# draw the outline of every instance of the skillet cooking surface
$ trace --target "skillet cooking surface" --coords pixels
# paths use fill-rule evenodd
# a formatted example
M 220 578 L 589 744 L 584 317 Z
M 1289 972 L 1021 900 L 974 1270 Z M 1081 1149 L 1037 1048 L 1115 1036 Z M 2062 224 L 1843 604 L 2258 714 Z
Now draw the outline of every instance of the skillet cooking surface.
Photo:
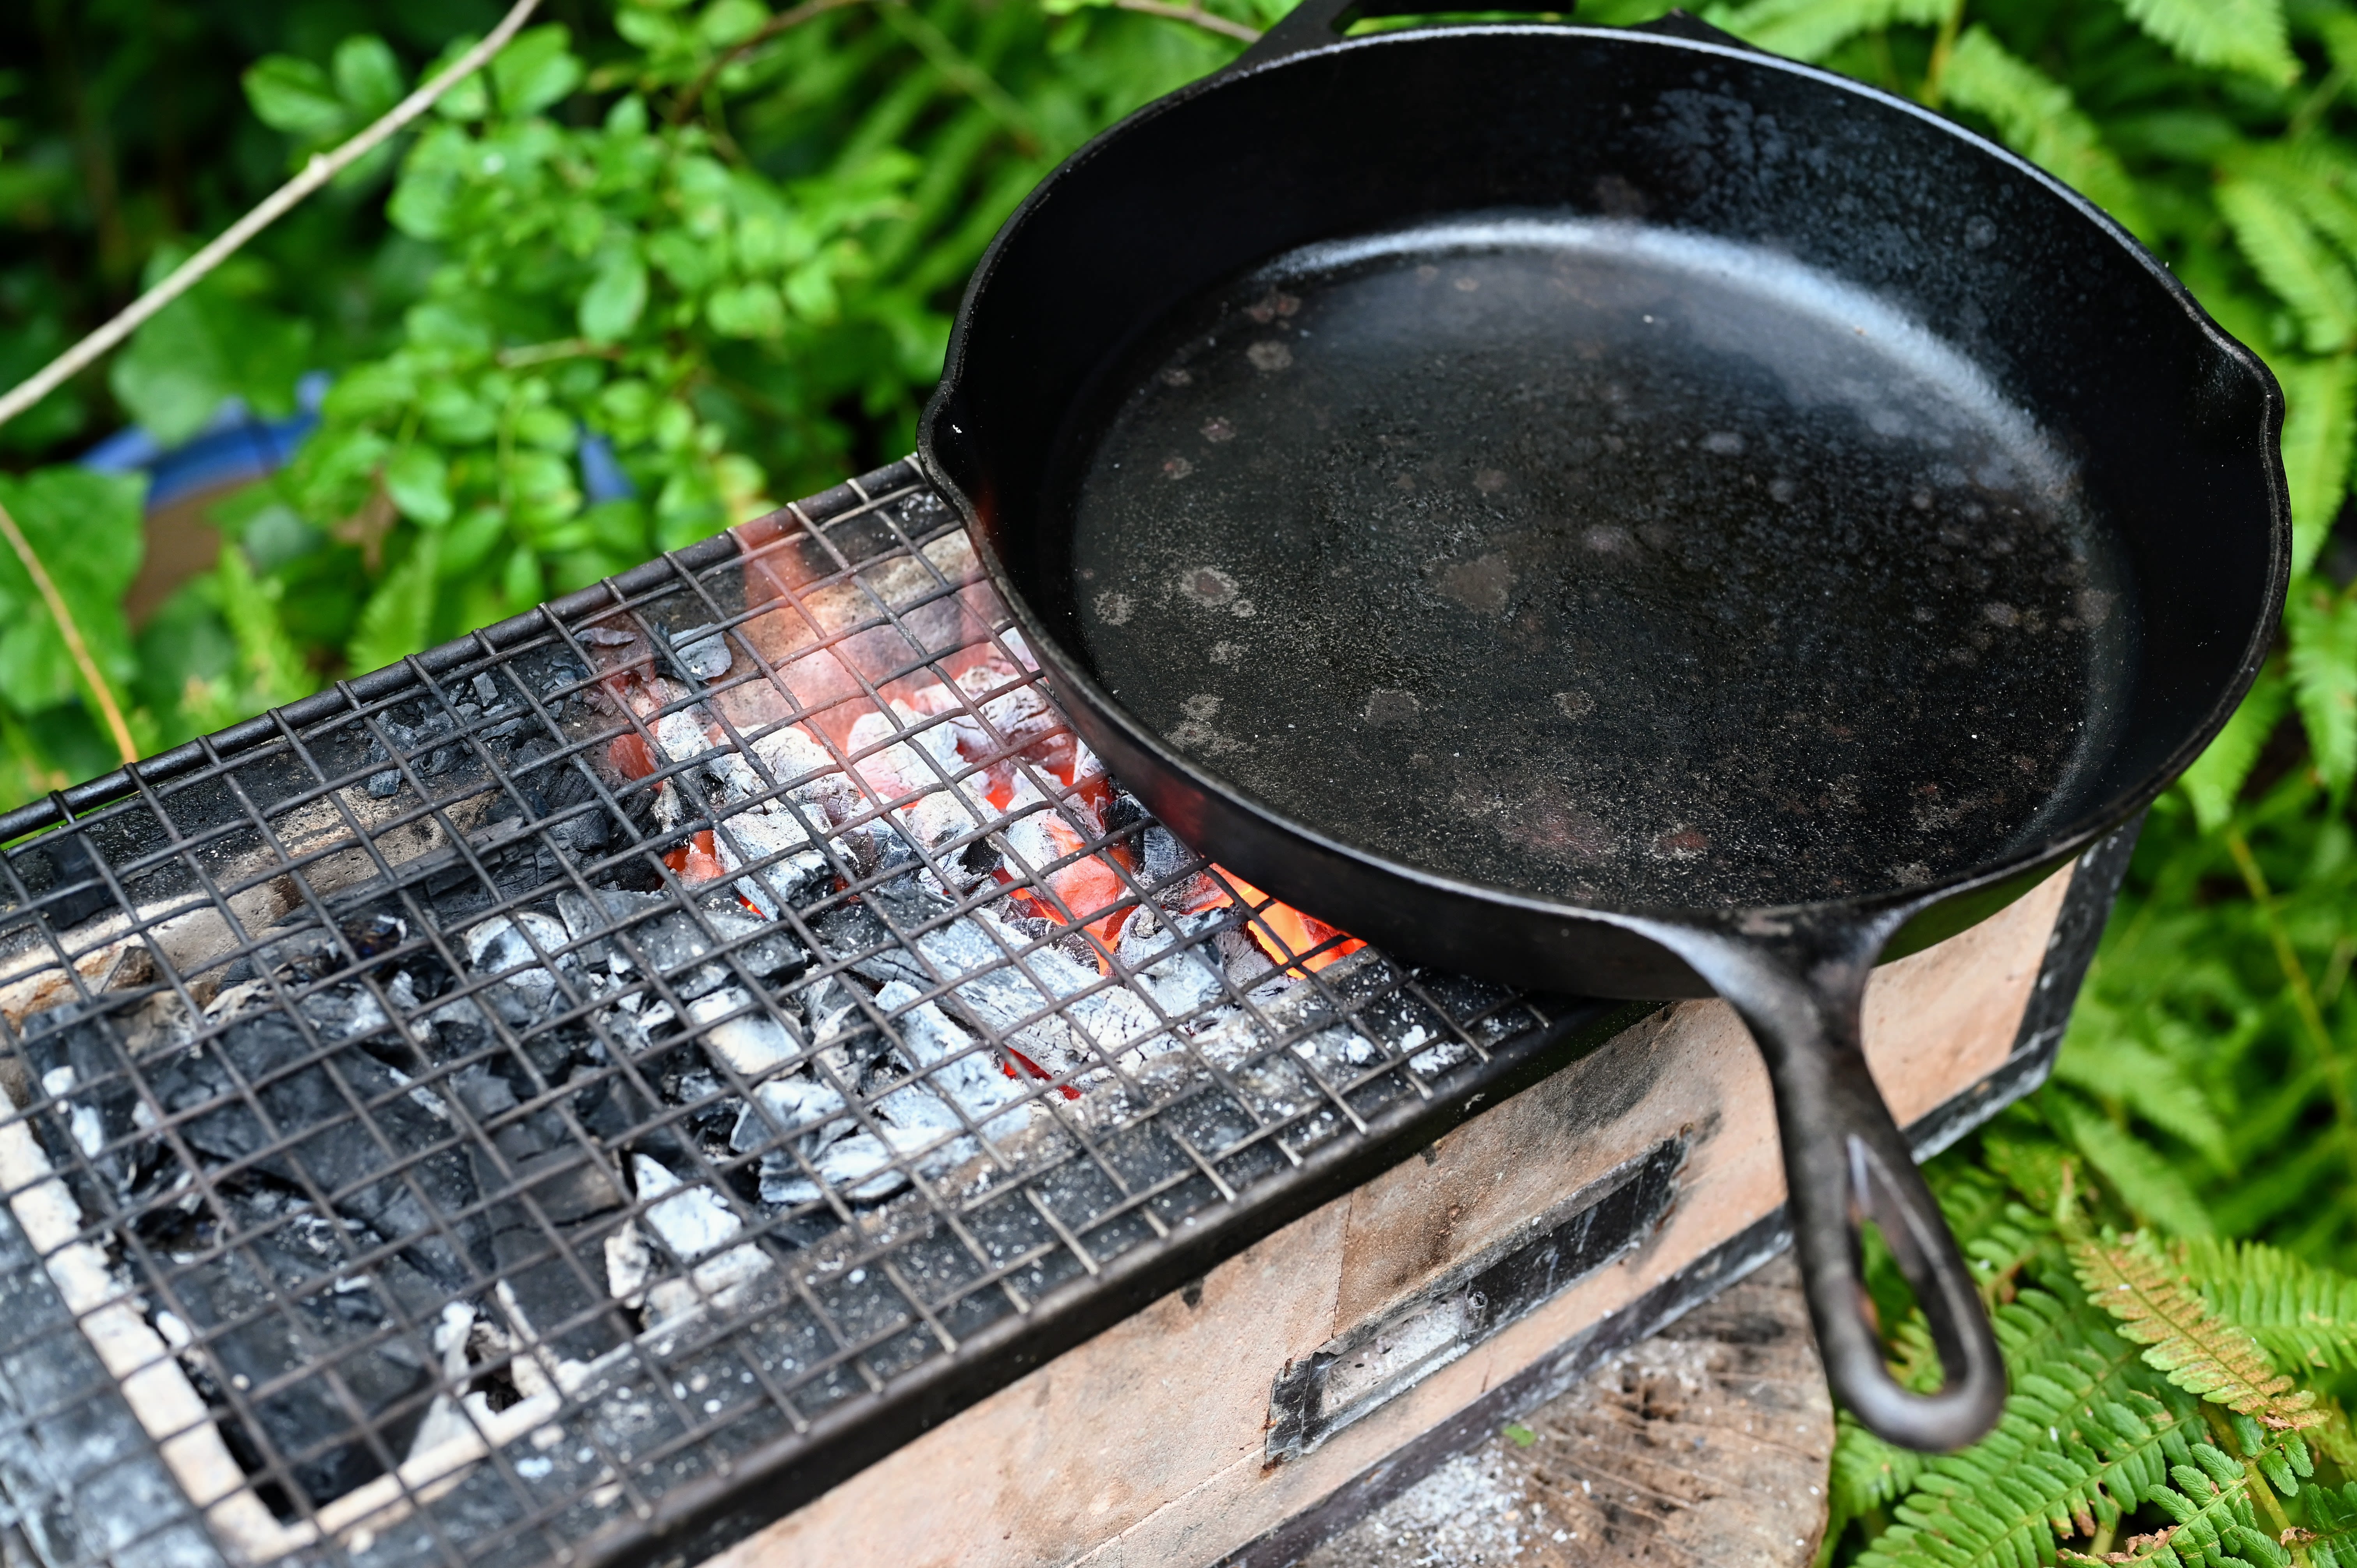
M 1772 252 L 1622 222 L 1500 219 L 1297 252 L 1180 313 L 1115 375 L 1064 459 L 1084 650 L 1119 702 L 1200 763 L 1311 828 L 1424 869 L 1518 891 L 1620 907 L 1771 905 L 1890 891 L 1996 861 L 2054 826 L 2130 706 L 2136 618 L 2114 533 L 2060 453 L 1958 353 L 1860 292 Z

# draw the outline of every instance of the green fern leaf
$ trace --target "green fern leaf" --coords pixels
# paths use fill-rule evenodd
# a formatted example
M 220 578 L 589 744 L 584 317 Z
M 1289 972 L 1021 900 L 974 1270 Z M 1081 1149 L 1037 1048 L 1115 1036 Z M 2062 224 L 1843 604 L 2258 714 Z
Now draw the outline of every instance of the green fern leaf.
M 2357 1568 L 2357 1482 L 2349 1483 L 2337 1494 L 2325 1486 L 2309 1488 L 2303 1495 L 2307 1522 L 2288 1534 L 2284 1543 L 2304 1551 L 2311 1568 Z
M 2123 8 L 2138 26 L 2191 64 L 2256 75 L 2278 86 L 2289 86 L 2302 74 L 2299 62 L 2289 48 L 2281 0 L 2123 0 Z
M 1903 23 L 1935 27 L 1946 17 L 1951 0 L 1755 0 L 1739 7 L 1720 5 L 1706 13 L 1706 19 L 1763 49 L 1808 62 L 1820 60 L 1853 36 Z
M 2040 1110 L 2136 1214 L 2178 1235 L 2207 1235 L 2214 1229 L 2209 1216 L 2179 1168 L 2165 1155 L 2058 1086 L 2050 1089 L 2040 1098 Z
M 1941 90 L 1949 104 L 1983 115 L 1994 123 L 2006 144 L 2083 194 L 2134 231 L 2148 232 L 2147 222 L 2136 186 L 2090 120 L 2078 107 L 2069 90 L 2007 51 L 1986 29 L 1975 24 L 1959 38 L 1941 79 Z
M 2275 183 L 2238 175 L 2222 182 L 2215 191 L 2218 208 L 2252 267 L 2299 319 L 2306 342 L 2311 352 L 2334 354 L 2349 345 L 2357 334 L 2357 280 Z
M 1968 1450 L 1931 1462 L 1915 1491 L 1893 1511 L 1900 1522 L 1883 1533 L 1857 1561 L 1861 1568 L 2003 1568 L 2055 1561 L 2060 1541 L 2116 1524 L 2125 1514 L 2168 1490 L 2169 1465 L 2192 1457 L 2184 1433 L 2199 1426 L 2149 1393 L 2120 1387 L 2120 1375 L 2135 1367 L 2126 1347 L 2115 1360 L 2081 1350 L 2014 1373 L 2014 1389 L 1996 1430 Z
M 1889 1444 L 1858 1425 L 1847 1410 L 1838 1412 L 1836 1437 L 1830 1466 L 1828 1488 L 1833 1517 L 1851 1520 L 1874 1509 L 1884 1508 L 1913 1488 L 1932 1456 Z
M 2279 363 L 2276 368 L 2284 391 L 2287 409 L 2281 444 L 2294 527 L 2292 574 L 2296 579 L 2306 573 L 2319 553 L 2347 496 L 2352 445 L 2357 445 L 2357 356 L 2344 355 L 2325 360 Z
M 2232 1324 L 2213 1316 L 2207 1304 L 2168 1264 L 2138 1241 L 2084 1241 L 2073 1250 L 2076 1273 L 2090 1299 L 2120 1323 L 2123 1336 L 2145 1346 L 2143 1359 L 2178 1386 L 2244 1414 L 2276 1431 L 2320 1425 L 2326 1419 L 2310 1391 L 2295 1390 L 2289 1378 L 2275 1372 L 2252 1336 Z
M 2357 1280 L 2262 1243 L 2204 1240 L 2186 1243 L 2182 1250 L 2185 1269 L 2216 1315 L 2250 1333 L 2279 1366 L 2357 1367 Z
M 2319 775 L 2336 797 L 2345 794 L 2357 772 L 2357 600 L 2331 594 L 2319 586 L 2294 593 L 2287 607 L 2286 622 L 2289 643 L 2288 664 L 2295 698 Z
M 2085 1090 L 2099 1101 L 2116 1101 L 2155 1126 L 2193 1146 L 2221 1170 L 2231 1170 L 2233 1163 L 2226 1133 L 2210 1102 L 2190 1077 L 2184 1058 L 2158 1051 L 2129 1033 L 2072 1035 L 2055 1063 L 2053 1077 Z
M 2182 777 L 2181 785 L 2203 832 L 2215 832 L 2232 818 L 2237 800 L 2262 747 L 2290 703 L 2290 688 L 2278 665 L 2270 662 L 2223 730 Z

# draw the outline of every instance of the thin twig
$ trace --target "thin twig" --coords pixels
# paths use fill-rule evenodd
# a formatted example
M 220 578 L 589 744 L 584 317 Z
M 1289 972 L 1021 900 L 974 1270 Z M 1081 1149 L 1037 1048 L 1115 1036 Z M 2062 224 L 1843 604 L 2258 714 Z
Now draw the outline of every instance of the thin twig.
M 1164 0 L 1110 0 L 1115 8 L 1190 24 L 1220 35 L 1250 43 L 1258 40 L 1263 33 L 1246 25 L 1207 12 L 1200 0 L 1185 5 L 1170 4 Z
M 804 4 L 771 17 L 751 35 L 711 62 L 674 102 L 667 117 L 674 124 L 683 123 L 712 82 L 725 69 L 741 59 L 776 36 L 827 12 L 867 2 L 864 0 L 805 0 Z
M 2324 1071 L 2352 1176 L 2357 1176 L 2357 1106 L 2353 1106 L 2341 1056 L 2324 1018 L 2302 961 L 2281 918 L 2268 883 L 2240 828 L 2230 828 L 2224 836 L 2227 846 L 2265 924 L 2295 1008 Z
M 5 505 L 0 503 L 0 529 L 44 600 L 75 664 L 95 697 L 121 757 L 126 765 L 136 760 L 138 753 L 123 714 L 89 649 L 78 625 L 46 567 Z
M 126 338 L 137 328 L 187 291 L 265 227 L 424 113 L 454 86 L 484 65 L 503 48 L 536 7 L 540 0 L 519 0 L 491 33 L 436 77 L 409 94 L 376 122 L 331 152 L 312 156 L 302 171 L 117 315 L 0 399 L 0 425 L 35 405 L 69 378 Z

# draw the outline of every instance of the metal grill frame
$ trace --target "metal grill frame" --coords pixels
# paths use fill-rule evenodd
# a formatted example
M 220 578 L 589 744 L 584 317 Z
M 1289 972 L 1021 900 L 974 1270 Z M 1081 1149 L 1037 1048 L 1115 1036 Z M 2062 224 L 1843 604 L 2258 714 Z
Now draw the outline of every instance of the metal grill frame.
M 296 1541 L 278 1561 L 635 1563 L 701 1554 L 799 1505 L 974 1401 L 1208 1271 L 1213 1264 L 1404 1158 L 1481 1109 L 1539 1079 L 1625 1028 L 1653 1006 L 1466 991 L 1370 952 L 1306 972 L 1275 1015 L 1229 978 L 1220 1006 L 1249 1016 L 1255 1046 L 1240 1060 L 1211 1060 L 1190 1045 L 1127 1069 L 1115 1052 L 1022 1087 L 1053 1133 L 1046 1155 L 1007 1172 L 979 1194 L 944 1194 L 918 1158 L 897 1154 L 914 1200 L 856 1213 L 834 1192 L 822 1195 L 848 1249 L 825 1256 L 819 1238 L 772 1261 L 790 1297 L 779 1310 L 801 1306 L 834 1337 L 828 1372 L 853 1381 L 837 1398 L 796 1400 L 820 1370 L 783 1379 L 751 1350 L 736 1362 L 759 1377 L 755 1402 L 701 1421 L 682 1392 L 667 1392 L 688 1368 L 723 1363 L 739 1351 L 759 1324 L 716 1308 L 701 1283 L 705 1333 L 639 1331 L 608 1380 L 643 1379 L 675 1424 L 651 1450 L 576 1437 L 604 1391 L 566 1391 L 544 1429 L 562 1429 L 564 1453 L 593 1454 L 604 1480 L 550 1494 L 515 1466 L 538 1457 L 519 1430 L 447 1476 L 399 1484 L 384 1527 L 337 1522 L 334 1498 L 311 1503 L 294 1481 L 302 1456 L 274 1452 L 254 1403 L 277 1391 L 222 1387 L 220 1396 L 261 1451 L 256 1485 L 273 1482 L 316 1539 Z M 701 910 L 710 889 L 764 875 L 785 857 L 771 854 L 694 895 L 662 860 L 701 832 L 726 832 L 726 814 L 696 792 L 694 763 L 666 758 L 653 725 L 626 703 L 594 723 L 563 714 L 576 693 L 612 691 L 613 670 L 583 637 L 600 625 L 633 625 L 640 647 L 680 648 L 682 629 L 730 639 L 734 672 L 705 689 L 668 653 L 688 693 L 664 709 L 717 714 L 726 746 L 755 755 L 716 699 L 759 682 L 784 688 L 750 628 L 766 617 L 799 615 L 816 639 L 797 658 L 875 633 L 899 636 L 906 658 L 881 670 L 845 660 L 858 688 L 842 699 L 887 713 L 878 691 L 930 669 L 937 678 L 959 648 L 929 646 L 911 625 L 929 607 L 972 594 L 973 580 L 952 582 L 923 553 L 957 531 L 908 461 L 405 661 L 0 817 L 0 841 L 39 833 L 0 864 L 0 937 L 10 931 L 47 952 L 53 1004 L 93 1002 L 124 964 L 144 962 L 176 1005 L 201 1019 L 195 983 L 246 957 L 270 1011 L 294 1022 L 305 1046 L 298 1058 L 250 1083 L 231 1065 L 234 1099 L 269 1127 L 261 1094 L 321 1072 L 433 1221 L 433 1232 L 465 1257 L 464 1225 L 502 1203 L 523 1202 L 549 1249 L 465 1288 L 488 1295 L 499 1281 L 543 1262 L 561 1262 L 594 1297 L 606 1283 L 586 1266 L 532 1195 L 533 1183 L 500 1165 L 508 1181 L 465 1213 L 438 1213 L 415 1174 L 425 1156 L 396 1148 L 380 1123 L 397 1096 L 363 1094 L 334 1063 L 350 1043 L 324 1043 L 302 1002 L 358 980 L 382 1002 L 382 959 L 344 939 L 326 973 L 290 980 L 259 950 L 289 912 L 256 929 L 239 913 L 281 885 L 292 886 L 291 911 L 335 932 L 349 918 L 352 887 L 370 886 L 402 902 L 409 929 L 387 951 L 433 954 L 455 988 L 410 1013 L 416 1018 L 458 996 L 490 997 L 498 978 L 476 974 L 457 955 L 457 936 L 551 890 L 511 900 L 500 892 L 503 855 L 547 843 L 558 822 L 592 814 L 622 825 L 626 839 L 601 865 L 652 863 L 671 913 L 687 912 L 709 944 L 705 957 L 758 1002 L 767 995 L 752 954 L 762 933 L 728 935 Z M 971 972 L 943 979 L 916 940 L 1001 899 L 1006 886 L 985 884 L 924 924 L 897 924 L 887 891 L 923 866 L 944 889 L 948 857 L 996 834 L 1002 864 L 1057 911 L 1063 932 L 1001 946 L 1001 960 L 1028 976 L 1041 956 L 1086 940 L 1110 971 L 1100 989 L 1129 983 L 1118 954 L 1085 930 L 1104 910 L 1067 908 L 1048 879 L 1084 856 L 1115 866 L 1123 888 L 1113 908 L 1155 901 L 1176 879 L 1146 886 L 1130 865 L 1103 851 L 1153 826 L 1148 819 L 1101 829 L 1074 805 L 1072 787 L 1024 757 L 975 712 L 998 755 L 881 799 L 860 779 L 856 764 L 909 737 L 896 720 L 891 735 L 834 759 L 867 795 L 861 822 L 909 808 L 931 790 L 974 782 L 992 767 L 1027 774 L 1079 846 L 1039 866 L 1005 848 L 1003 819 L 866 873 L 837 851 L 855 821 L 821 838 L 841 886 L 798 906 L 779 897 L 781 921 L 813 962 L 780 988 L 795 991 L 891 950 L 915 954 L 936 980 L 924 1001 L 952 1000 Z M 1459 1058 L 1433 1074 L 1409 1070 L 1415 1046 L 1383 1041 L 1363 1071 L 1336 1079 L 1294 1047 L 1385 1004 L 1437 1020 L 1454 1036 Z M 556 811 L 538 810 L 486 741 L 490 697 L 471 682 L 480 673 L 513 686 L 538 733 L 558 743 L 546 766 L 579 772 L 590 794 Z M 175 1270 L 121 1217 L 77 1212 L 32 1243 L 42 1253 L 93 1243 L 129 1276 L 116 1292 L 174 1303 Z M 304 1127 L 277 1131 L 230 1165 L 249 1173 L 274 1162 L 301 1176 L 308 1207 L 336 1229 L 351 1270 L 387 1270 L 418 1233 L 397 1234 L 371 1251 L 309 1176 Z M 559 961 L 619 931 L 572 940 L 554 952 L 518 922 L 535 960 L 565 990 L 560 1015 L 608 1042 L 613 1080 L 629 1079 L 659 1125 L 685 1122 L 687 1111 L 636 1075 L 637 1058 L 613 1047 L 598 1011 L 612 1002 L 576 998 Z M 22 1080 L 27 1111 L 0 1127 L 23 1138 L 41 1127 L 58 1172 L 48 1187 L 81 1203 L 104 1191 L 96 1161 L 124 1141 L 77 1150 L 56 1135 L 73 1085 L 54 1095 Z M 913 1253 L 909 1237 L 888 1230 L 858 1243 L 874 1213 L 893 1210 L 949 1233 L 977 1272 L 946 1299 L 897 1271 Z M 200 1112 L 173 1112 L 158 1100 L 119 1027 L 106 1025 L 123 1070 L 221 1225 L 231 1212 L 214 1189 L 222 1172 L 186 1141 Z M 130 1562 L 143 1552 L 189 1561 L 188 1508 L 159 1506 L 102 1551 L 48 1555 L 56 1568 L 98 1558 Z M 806 1259 L 852 1281 L 872 1268 L 905 1310 L 861 1333 L 844 1296 L 803 1270 Z M 749 564 L 791 543 L 829 550 L 830 571 L 770 575 L 775 593 L 748 604 L 731 596 Z M 1019 1194 L 1043 1239 L 1010 1256 L 993 1251 L 975 1217 Z M 570 1112 L 576 1078 L 534 1101 L 561 1112 L 573 1143 L 590 1161 L 620 1159 L 622 1144 L 649 1129 L 635 1122 L 610 1147 Z M 674 780 L 691 814 L 650 838 L 638 832 L 625 796 Z M 1251 1125 L 1242 1138 L 1208 1147 L 1178 1114 L 1199 1100 L 1243 1108 Z M 649 779 L 618 786 L 590 761 L 626 732 L 658 763 Z M 172 956 L 171 917 L 218 923 L 229 935 L 188 972 Z M 448 916 L 419 890 L 425 870 L 490 891 L 485 907 Z M 857 906 L 883 930 L 866 950 L 833 947 L 817 922 Z M 921 560 L 932 576 L 915 599 L 894 605 L 870 585 L 883 565 Z M 25 1412 L 25 1420 L 55 1422 L 119 1397 L 110 1379 Z M 0 1356 L 87 1361 L 50 1314 L 39 1348 L 0 1337 Z M 404 1459 L 334 1378 L 355 1433 L 389 1474 Z M 87 944 L 91 921 L 110 911 L 129 918 L 107 972 L 82 972 L 111 950 Z M 1267 1113 L 1255 1071 L 1310 1085 L 1304 1105 Z M 832 626 L 809 602 L 827 590 L 866 594 L 868 611 Z M 569 660 L 582 671 L 561 690 L 513 675 L 534 657 Z M 1139 1149 L 1149 1133 L 1184 1155 L 1177 1165 L 1140 1181 Z M 490 1054 L 529 1059 L 524 1042 L 556 1026 L 494 1027 Z M 985 612 L 984 630 L 1004 662 L 1020 669 L 1003 607 Z M 516 807 L 518 825 L 502 835 L 489 808 L 462 820 L 461 802 L 490 796 Z M 393 773 L 396 808 L 369 817 L 359 806 L 370 780 Z M 640 988 L 690 1015 L 662 971 L 640 953 Z M 426 1334 L 380 1284 L 393 1321 L 370 1342 Z M 554 878 L 577 896 L 594 896 L 578 859 L 554 853 Z M 393 715 L 437 711 L 454 721 L 447 731 L 418 735 Z M 863 1129 L 876 1104 L 909 1079 L 847 1096 Z M 452 1144 L 479 1151 L 492 1136 L 466 1113 Z M 102 1289 L 66 1305 L 86 1321 L 111 1309 Z M 728 1176 L 697 1159 L 689 1179 L 726 1194 Z M 708 1019 L 659 1048 L 689 1050 L 723 1020 Z M 1004 1152 L 958 1107 L 985 1165 Z M 1254 917 L 1260 945 L 1296 960 L 1267 920 Z M 280 1219 L 218 1244 L 247 1253 Z M 420 853 L 394 856 L 384 846 L 400 832 L 424 836 Z M 1060 995 L 1049 983 L 1031 982 L 1065 1015 L 1082 996 Z M 838 545 L 862 529 L 882 542 L 866 555 Z M 979 1316 L 952 1310 L 996 1291 L 998 1307 Z M 895 1046 L 894 1023 L 868 1003 L 869 1023 Z M 0 1243 L 19 1233 L 18 1215 L 0 1208 Z M 188 1422 L 163 1434 L 166 1451 L 204 1423 Z M 782 801 L 793 782 L 762 775 L 766 794 Z M 387 1026 L 408 1037 L 409 1018 L 386 1004 Z M 5 1041 L 20 1059 L 34 1047 L 12 1026 Z M 780 1429 L 743 1438 L 757 1412 Z M 468 692 L 485 697 L 475 716 L 458 713 Z M 978 1050 L 997 1052 L 1008 1043 L 987 1029 Z M 1067 1079 L 1085 1076 L 1088 1093 L 1066 1100 Z M 536 1358 L 530 1342 L 511 1351 L 506 1366 Z M 355 1352 L 340 1343 L 324 1359 L 341 1366 Z M 255 1013 L 227 1015 L 209 1038 Z M 630 1217 L 656 1206 L 646 1197 L 625 1205 Z M 935 520 L 911 532 L 912 515 Z

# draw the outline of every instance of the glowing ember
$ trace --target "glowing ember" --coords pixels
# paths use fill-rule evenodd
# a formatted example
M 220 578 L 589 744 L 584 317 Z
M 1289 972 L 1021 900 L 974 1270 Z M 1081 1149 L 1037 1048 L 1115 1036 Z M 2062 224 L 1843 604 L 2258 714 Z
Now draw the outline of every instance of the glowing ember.
M 1210 883 L 1211 895 L 1196 904 L 1197 910 L 1220 907 L 1232 902 L 1219 882 L 1233 888 L 1252 916 L 1246 929 L 1256 945 L 1273 960 L 1287 966 L 1290 974 L 1319 971 L 1367 945 L 1330 925 L 1273 898 L 1227 869 L 1214 865 L 1215 879 Z

